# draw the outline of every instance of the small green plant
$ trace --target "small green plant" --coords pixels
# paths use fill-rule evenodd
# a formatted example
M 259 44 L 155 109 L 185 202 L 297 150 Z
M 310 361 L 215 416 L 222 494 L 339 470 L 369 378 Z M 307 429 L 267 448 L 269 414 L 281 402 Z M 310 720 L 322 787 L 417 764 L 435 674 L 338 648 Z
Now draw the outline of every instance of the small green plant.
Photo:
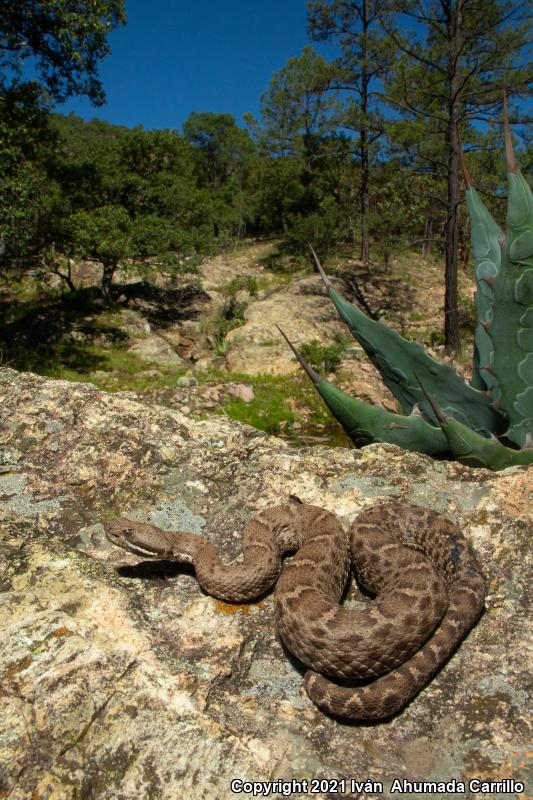
M 218 358 L 224 358 L 226 354 L 230 348 L 230 342 L 224 338 L 226 334 L 217 336 L 216 337 L 215 356 Z
M 328 373 L 333 372 L 338 368 L 345 348 L 340 344 L 323 345 L 317 339 L 309 343 L 304 343 L 301 347 L 302 356 L 316 369 L 320 369 Z
M 443 332 L 439 330 L 431 330 L 429 339 L 431 348 L 436 348 L 445 344 L 445 338 Z
M 258 289 L 257 280 L 254 276 L 246 275 L 233 278 L 224 288 L 223 291 L 224 296 L 230 298 L 235 298 L 239 291 L 245 291 L 252 297 L 256 297 Z
M 236 302 L 235 298 L 231 297 L 225 304 L 223 308 L 214 319 L 213 328 L 213 333 L 217 347 L 217 351 L 221 346 L 224 339 L 229 332 L 245 324 L 245 318 L 244 316 L 247 305 L 245 302 L 240 303 Z
M 470 332 L 471 333 L 475 333 L 476 323 L 476 305 L 474 299 L 463 295 L 458 295 L 458 305 L 461 328 Z

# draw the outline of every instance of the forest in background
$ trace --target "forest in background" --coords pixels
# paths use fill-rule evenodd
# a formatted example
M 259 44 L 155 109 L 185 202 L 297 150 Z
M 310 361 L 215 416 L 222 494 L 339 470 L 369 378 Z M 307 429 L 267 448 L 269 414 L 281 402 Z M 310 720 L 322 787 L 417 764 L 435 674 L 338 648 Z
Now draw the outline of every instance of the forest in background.
M 389 3 L 370 0 L 316 0 L 307 4 L 309 39 L 335 45 L 339 56 L 329 63 L 310 46 L 274 75 L 261 100 L 261 115 L 238 124 L 231 114 L 192 112 L 180 131 L 131 129 L 54 113 L 54 104 L 74 94 L 88 95 L 97 106 L 105 99 L 97 71 L 98 61 L 108 52 L 107 33 L 125 20 L 123 3 L 117 0 L 84 3 L 83 19 L 72 13 L 67 2 L 0 4 L 0 207 L 0 267 L 7 282 L 29 268 L 55 272 L 74 290 L 69 271 L 73 259 L 94 258 L 103 264 L 101 291 L 110 302 L 115 269 L 140 261 L 173 273 L 187 260 L 218 252 L 239 239 L 280 237 L 283 250 L 296 260 L 308 260 L 308 241 L 323 258 L 347 245 L 364 262 L 388 263 L 395 253 L 413 248 L 442 257 L 446 284 L 445 335 L 449 351 L 458 351 L 457 272 L 460 262 L 467 263 L 469 233 L 460 178 L 460 141 L 464 142 L 469 168 L 481 193 L 498 214 L 504 183 L 502 96 L 505 88 L 510 103 L 518 158 L 526 175 L 533 169 L 533 144 L 530 133 L 533 63 L 530 57 L 533 15 L 529 3 L 470 0 L 395 0 Z M 24 81 L 22 68 L 26 56 L 36 59 L 38 80 Z

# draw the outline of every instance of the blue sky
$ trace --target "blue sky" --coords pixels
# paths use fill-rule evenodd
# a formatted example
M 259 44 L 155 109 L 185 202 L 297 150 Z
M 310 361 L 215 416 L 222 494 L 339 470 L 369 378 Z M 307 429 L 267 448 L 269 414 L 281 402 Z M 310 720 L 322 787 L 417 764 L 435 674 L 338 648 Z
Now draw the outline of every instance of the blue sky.
M 56 109 L 64 113 L 73 112 L 88 120 L 97 117 L 116 124 L 131 126 L 142 124 L 146 128 L 179 128 L 192 111 L 231 112 L 242 125 L 242 114 L 249 111 L 257 115 L 260 95 L 267 89 L 272 73 L 284 66 L 289 57 L 298 55 L 307 42 L 305 0 L 271 0 L 265 3 L 254 0 L 203 0 L 199 2 L 164 0 L 126 0 L 128 24 L 112 33 L 109 40 L 113 52 L 99 66 L 107 97 L 106 106 L 95 108 L 83 98 L 74 98 Z

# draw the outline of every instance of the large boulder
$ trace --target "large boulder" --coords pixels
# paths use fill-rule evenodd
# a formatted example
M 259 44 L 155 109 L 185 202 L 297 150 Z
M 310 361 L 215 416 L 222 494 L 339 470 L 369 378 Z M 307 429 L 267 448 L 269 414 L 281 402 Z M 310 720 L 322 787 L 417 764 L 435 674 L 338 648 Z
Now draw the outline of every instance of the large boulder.
M 458 781 L 458 796 L 492 798 L 494 791 L 468 789 L 469 780 L 526 782 L 531 682 L 527 667 L 527 594 L 531 572 L 530 540 L 533 515 L 533 467 L 515 468 L 494 474 L 376 444 L 361 450 L 314 448 L 295 450 L 276 439 L 224 418 L 195 422 L 177 412 L 101 392 L 89 385 L 53 381 L 7 369 L 0 371 L 0 797 L 22 798 L 231 798 L 231 780 L 309 782 L 285 784 L 312 797 L 397 797 L 394 781 Z M 101 522 L 121 512 L 169 529 L 184 528 L 210 537 L 228 561 L 238 557 L 242 526 L 255 513 L 292 495 L 335 511 L 346 526 L 362 509 L 394 497 L 432 507 L 458 522 L 476 549 L 489 581 L 486 614 L 437 677 L 399 716 L 378 725 L 351 724 L 326 717 L 302 693 L 302 667 L 283 650 L 274 627 L 272 593 L 257 603 L 236 607 L 203 595 L 190 568 L 167 563 L 141 563 L 107 543 Z M 402 797 L 446 797 L 446 789 L 412 787 Z M 497 797 L 518 797 L 508 782 Z M 288 790 L 280 784 L 269 796 L 281 796 Z M 383 783 L 366 789 L 350 781 Z M 311 785 L 313 778 L 333 781 Z
M 165 367 L 186 368 L 189 364 L 178 355 L 170 343 L 163 337 L 157 334 L 152 333 L 140 338 L 135 339 L 134 343 L 128 348 L 129 352 L 133 353 L 139 356 L 144 360 L 151 363 L 155 363 Z

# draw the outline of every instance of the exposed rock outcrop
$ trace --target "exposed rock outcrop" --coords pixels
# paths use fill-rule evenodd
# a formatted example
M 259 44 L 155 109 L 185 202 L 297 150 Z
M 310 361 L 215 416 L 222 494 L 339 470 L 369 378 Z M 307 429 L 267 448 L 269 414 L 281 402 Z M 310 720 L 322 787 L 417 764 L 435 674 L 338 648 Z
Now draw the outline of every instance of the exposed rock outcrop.
M 285 374 L 298 371 L 300 368 L 280 335 L 276 325 L 281 326 L 298 347 L 303 342 L 320 341 L 333 342 L 335 334 L 341 334 L 344 329 L 332 304 L 325 302 L 324 294 L 320 279 L 314 276 L 307 276 L 278 289 L 275 294 L 271 294 L 250 304 L 246 310 L 244 326 L 235 329 L 226 336 L 228 347 L 225 357 L 226 368 L 231 372 L 255 375 L 264 373 Z
M 344 792 L 318 791 L 312 797 L 391 797 L 392 780 L 527 780 L 528 714 L 531 704 L 527 656 L 527 594 L 531 572 L 530 538 L 533 520 L 533 467 L 509 469 L 496 474 L 377 445 L 360 450 L 314 448 L 298 450 L 225 418 L 196 422 L 177 412 L 100 392 L 90 385 L 65 383 L 3 369 L 0 375 L 0 797 L 22 798 L 230 798 L 232 778 L 253 781 L 347 779 Z M 139 564 L 105 540 L 101 520 L 122 512 L 170 529 L 182 527 L 209 535 L 228 559 L 237 559 L 243 523 L 258 510 L 281 501 L 290 494 L 335 511 L 346 525 L 362 508 L 395 497 L 437 509 L 460 523 L 486 568 L 490 586 L 485 615 L 440 674 L 403 713 L 387 723 L 373 726 L 344 724 L 321 715 L 301 690 L 302 670 L 282 649 L 274 628 L 272 594 L 250 606 L 228 606 L 202 594 L 190 569 L 166 563 Z M 359 790 L 349 782 L 369 778 L 383 783 L 383 792 Z M 497 795 L 466 790 L 465 797 L 519 797 L 512 790 Z M 418 795 L 407 791 L 402 797 L 445 797 L 445 793 Z

